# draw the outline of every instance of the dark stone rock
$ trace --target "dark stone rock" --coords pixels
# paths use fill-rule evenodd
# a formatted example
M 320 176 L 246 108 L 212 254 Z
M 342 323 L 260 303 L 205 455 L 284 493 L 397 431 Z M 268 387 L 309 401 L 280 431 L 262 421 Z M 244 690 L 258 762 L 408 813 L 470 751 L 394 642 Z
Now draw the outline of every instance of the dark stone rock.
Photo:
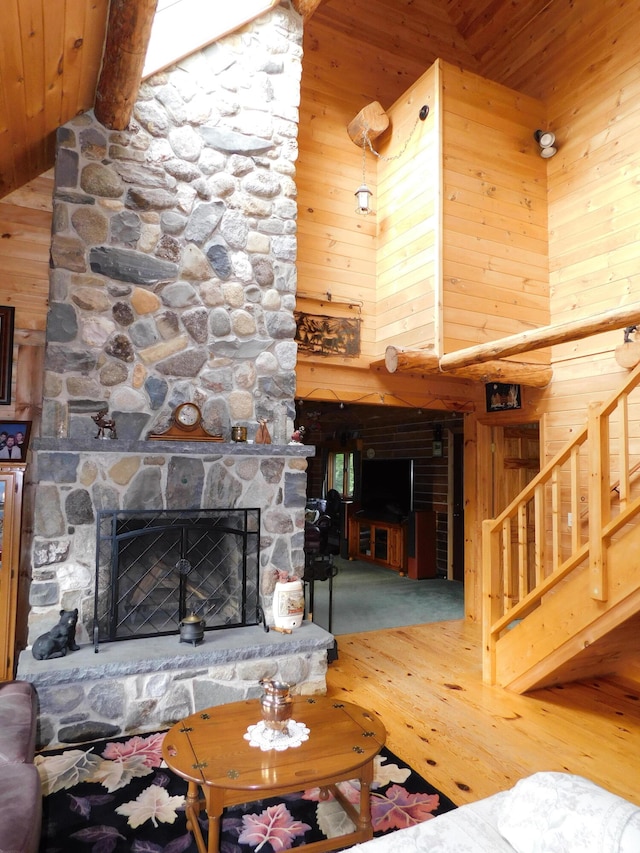
M 79 156 L 77 152 L 67 148 L 60 148 L 56 157 L 55 170 L 55 186 L 75 188 L 78 180 L 78 170 Z
M 54 581 L 40 582 L 32 581 L 29 590 L 29 604 L 33 607 L 45 607 L 55 605 L 59 600 L 60 591 L 59 584 Z
M 51 259 L 54 267 L 58 267 L 76 272 L 85 272 L 87 268 L 84 243 L 78 238 L 59 235 L 54 235 L 52 239 L 51 248 Z
M 272 484 L 276 484 L 280 482 L 284 466 L 284 459 L 268 458 L 260 461 L 260 468 L 262 475 L 267 483 Z
M 231 275 L 232 269 L 227 247 L 221 243 L 212 243 L 206 249 L 206 255 L 216 275 L 223 281 L 228 279 Z
M 110 167 L 98 162 L 87 164 L 82 170 L 80 180 L 81 187 L 88 195 L 116 199 L 120 198 L 124 190 L 124 185 L 118 174 Z
M 76 135 L 72 128 L 68 127 L 59 127 L 56 131 L 56 145 L 62 147 L 68 146 L 69 147 L 75 147 L 76 143 Z
M 95 413 L 103 409 L 108 407 L 108 403 L 102 399 L 78 399 L 68 401 L 69 412 L 90 414 Z
M 231 321 L 228 312 L 223 308 L 217 308 L 210 311 L 209 324 L 211 332 L 215 337 L 221 338 L 230 334 L 231 330 Z
M 121 362 L 115 361 L 110 361 L 102 367 L 99 374 L 100 383 L 106 387 L 112 387 L 124 383 L 128 378 L 128 369 Z
M 161 227 L 164 233 L 174 235 L 181 234 L 186 226 L 188 219 L 184 216 L 174 211 L 164 211 L 161 216 Z
M 164 375 L 170 376 L 193 377 L 198 375 L 201 369 L 206 362 L 208 357 L 206 350 L 194 349 L 189 349 L 171 356 L 155 365 L 158 372 Z
M 95 126 L 81 130 L 79 134 L 80 148 L 84 156 L 88 159 L 102 160 L 107 156 L 107 140 L 104 134 Z
M 71 192 L 55 191 L 55 200 L 61 202 L 77 205 L 83 204 L 86 205 L 95 205 L 96 201 L 92 196 L 78 192 Z
M 36 538 L 34 542 L 33 551 L 33 564 L 34 568 L 41 568 L 63 562 L 69 557 L 71 542 L 67 539 L 61 539 L 41 540 Z M 38 572 L 39 576 L 42 577 L 43 572 Z
M 143 349 L 157 342 L 159 337 L 155 324 L 151 318 L 144 318 L 137 321 L 130 327 L 129 332 L 132 344 L 139 349 Z
M 41 480 L 36 488 L 34 523 L 34 531 L 36 535 L 45 538 L 61 537 L 65 533 L 64 516 L 60 504 L 59 495 L 57 487 Z
M 69 684 L 70 685 L 56 685 L 52 687 L 42 686 L 38 686 L 38 693 L 44 706 L 52 713 L 59 714 L 67 713 L 75 709 L 84 700 L 84 694 L 82 686 Z
M 266 312 L 266 327 L 271 337 L 276 340 L 293 339 L 296 331 L 296 325 L 294 317 L 289 312 Z
M 306 503 L 306 476 L 305 472 L 286 472 L 285 477 L 284 506 L 289 508 L 294 507 L 303 508 Z
M 127 327 L 134 322 L 135 316 L 130 304 L 126 302 L 119 301 L 113 305 L 112 312 L 114 319 L 119 325 Z
M 127 363 L 133 362 L 134 358 L 134 349 L 130 340 L 125 336 L 121 334 L 117 334 L 111 339 L 110 339 L 105 347 L 105 353 L 111 356 Z
M 139 471 L 132 481 L 125 495 L 122 508 L 126 510 L 153 509 L 163 509 L 161 472 L 159 468 L 146 467 Z
M 205 490 L 203 496 L 203 506 L 231 508 L 235 507 L 242 493 L 242 487 L 240 483 L 228 470 L 223 464 L 211 466 L 208 473 Z
M 118 509 L 119 507 L 119 499 L 117 491 L 112 487 L 98 481 L 93 484 L 91 491 L 94 504 L 96 511 Z
M 124 205 L 128 208 L 146 211 L 165 210 L 173 207 L 175 203 L 175 193 L 164 190 L 137 188 L 130 188 L 127 192 Z
M 170 235 L 164 234 L 159 240 L 155 250 L 156 257 L 178 264 L 180 260 L 182 248 L 180 242 Z
M 111 218 L 110 225 L 110 239 L 111 243 L 127 247 L 134 247 L 139 239 L 141 234 L 141 224 L 140 217 L 133 211 L 126 210 L 116 214 Z
M 219 223 L 225 211 L 225 204 L 221 201 L 215 201 L 208 203 L 203 203 L 195 207 L 185 230 L 185 239 L 198 245 L 203 245 L 209 238 Z
M 50 481 L 56 483 L 74 483 L 77 478 L 77 474 L 80 458 L 78 454 L 65 452 L 50 453 L 42 450 L 38 455 L 38 477 L 40 481 Z
M 182 321 L 185 328 L 189 334 L 196 343 L 206 343 L 208 336 L 208 311 L 203 307 L 198 307 L 184 312 L 182 315 Z
M 115 737 L 121 733 L 121 728 L 116 725 L 98 721 L 85 720 L 75 724 L 61 727 L 58 731 L 58 739 L 60 743 L 75 744 L 81 744 L 89 741 L 105 739 Z
M 166 398 L 168 390 L 168 383 L 163 379 L 154 376 L 150 376 L 145 380 L 144 387 L 149 399 L 150 409 L 155 410 L 160 409 Z
M 123 685 L 113 680 L 98 681 L 87 693 L 87 701 L 92 710 L 101 716 L 107 719 L 118 719 L 122 717 L 124 713 L 125 701 L 125 690 Z
M 92 207 L 80 207 L 73 212 L 71 219 L 72 225 L 85 244 L 89 245 L 102 243 L 106 239 L 108 232 L 108 220 L 100 211 Z
M 78 331 L 77 319 L 75 310 L 71 304 L 54 302 L 50 306 L 47 318 L 47 341 L 61 343 L 73 341 L 76 338 Z
M 254 256 L 251 260 L 256 282 L 261 286 L 271 286 L 274 281 L 274 275 L 273 264 L 270 258 L 262 256 Z
M 161 282 L 175 280 L 178 274 L 178 268 L 175 264 L 155 258 L 144 253 L 117 247 L 103 246 L 92 248 L 90 252 L 90 264 L 92 271 L 117 280 L 140 284 L 152 285 Z
M 204 466 L 202 460 L 197 458 L 181 456 L 171 456 L 169 463 L 167 475 L 166 497 L 168 506 L 184 508 L 198 508 L 202 506 L 202 495 L 204 480 Z
M 65 501 L 65 507 L 67 522 L 71 525 L 80 525 L 93 523 L 95 519 L 92 503 L 90 495 L 86 489 L 75 489 L 67 494 Z
M 258 155 L 271 150 L 274 146 L 273 142 L 254 136 L 250 136 L 220 127 L 201 126 L 198 130 L 204 140 L 205 144 L 219 151 L 230 154 Z
M 168 340 L 174 337 L 178 334 L 180 329 L 178 316 L 174 311 L 167 310 L 156 317 L 156 322 L 160 335 L 164 340 Z
M 119 439 L 132 440 L 137 440 L 142 438 L 150 419 L 150 414 L 143 412 L 124 412 L 114 411 L 111 416 L 116 420 L 118 436 Z
M 86 375 L 94 371 L 96 367 L 96 357 L 93 353 L 86 351 L 81 352 L 73 351 L 66 347 L 48 346 L 46 350 L 46 369 L 56 373 L 80 372 Z

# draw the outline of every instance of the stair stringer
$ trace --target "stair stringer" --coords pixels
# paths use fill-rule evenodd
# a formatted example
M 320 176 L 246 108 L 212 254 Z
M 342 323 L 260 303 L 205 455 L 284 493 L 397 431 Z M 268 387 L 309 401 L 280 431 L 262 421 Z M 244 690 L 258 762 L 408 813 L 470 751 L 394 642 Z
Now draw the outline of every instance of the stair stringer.
M 611 674 L 623 658 L 640 654 L 640 633 L 632 628 L 632 623 L 640 619 L 640 524 L 636 524 L 607 549 L 607 601 L 599 601 L 592 597 L 590 572 L 587 560 L 543 598 L 539 606 L 499 638 L 496 645 L 496 683 L 508 689 L 521 693 L 549 685 Z

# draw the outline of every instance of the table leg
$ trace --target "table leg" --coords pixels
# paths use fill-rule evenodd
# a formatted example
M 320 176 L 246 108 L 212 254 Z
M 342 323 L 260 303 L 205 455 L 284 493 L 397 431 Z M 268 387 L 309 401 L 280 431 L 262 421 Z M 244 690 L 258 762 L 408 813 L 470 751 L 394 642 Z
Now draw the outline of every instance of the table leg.
M 370 838 L 373 836 L 371 821 L 370 794 L 370 788 L 373 778 L 374 762 L 373 760 L 363 768 L 360 783 L 360 802 L 358 828 Z

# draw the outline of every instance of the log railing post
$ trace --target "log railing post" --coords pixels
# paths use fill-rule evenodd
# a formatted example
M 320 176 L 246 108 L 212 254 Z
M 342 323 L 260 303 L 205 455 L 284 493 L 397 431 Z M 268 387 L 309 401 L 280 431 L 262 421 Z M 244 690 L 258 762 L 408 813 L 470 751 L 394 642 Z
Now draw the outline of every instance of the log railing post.
M 591 594 L 594 599 L 605 602 L 608 596 L 606 566 L 607 555 L 602 533 L 603 527 L 609 520 L 610 512 L 609 491 L 610 473 L 609 424 L 608 417 L 601 415 L 601 405 L 597 403 L 590 403 L 588 407 L 589 508 L 589 567 L 591 578 Z

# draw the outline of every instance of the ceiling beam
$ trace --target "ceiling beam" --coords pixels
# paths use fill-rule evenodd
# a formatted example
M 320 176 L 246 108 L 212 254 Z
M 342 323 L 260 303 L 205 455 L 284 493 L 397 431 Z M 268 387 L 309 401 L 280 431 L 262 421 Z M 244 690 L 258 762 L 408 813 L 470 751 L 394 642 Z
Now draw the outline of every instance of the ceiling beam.
M 446 375 L 488 383 L 492 382 L 524 384 L 530 387 L 545 388 L 552 379 L 552 367 L 543 364 L 502 359 L 469 365 L 461 368 L 446 371 Z M 432 346 L 417 350 L 404 350 L 390 346 L 386 349 L 384 364 L 389 372 L 421 373 L 430 375 L 443 374 L 440 364 L 441 360 L 436 354 Z

